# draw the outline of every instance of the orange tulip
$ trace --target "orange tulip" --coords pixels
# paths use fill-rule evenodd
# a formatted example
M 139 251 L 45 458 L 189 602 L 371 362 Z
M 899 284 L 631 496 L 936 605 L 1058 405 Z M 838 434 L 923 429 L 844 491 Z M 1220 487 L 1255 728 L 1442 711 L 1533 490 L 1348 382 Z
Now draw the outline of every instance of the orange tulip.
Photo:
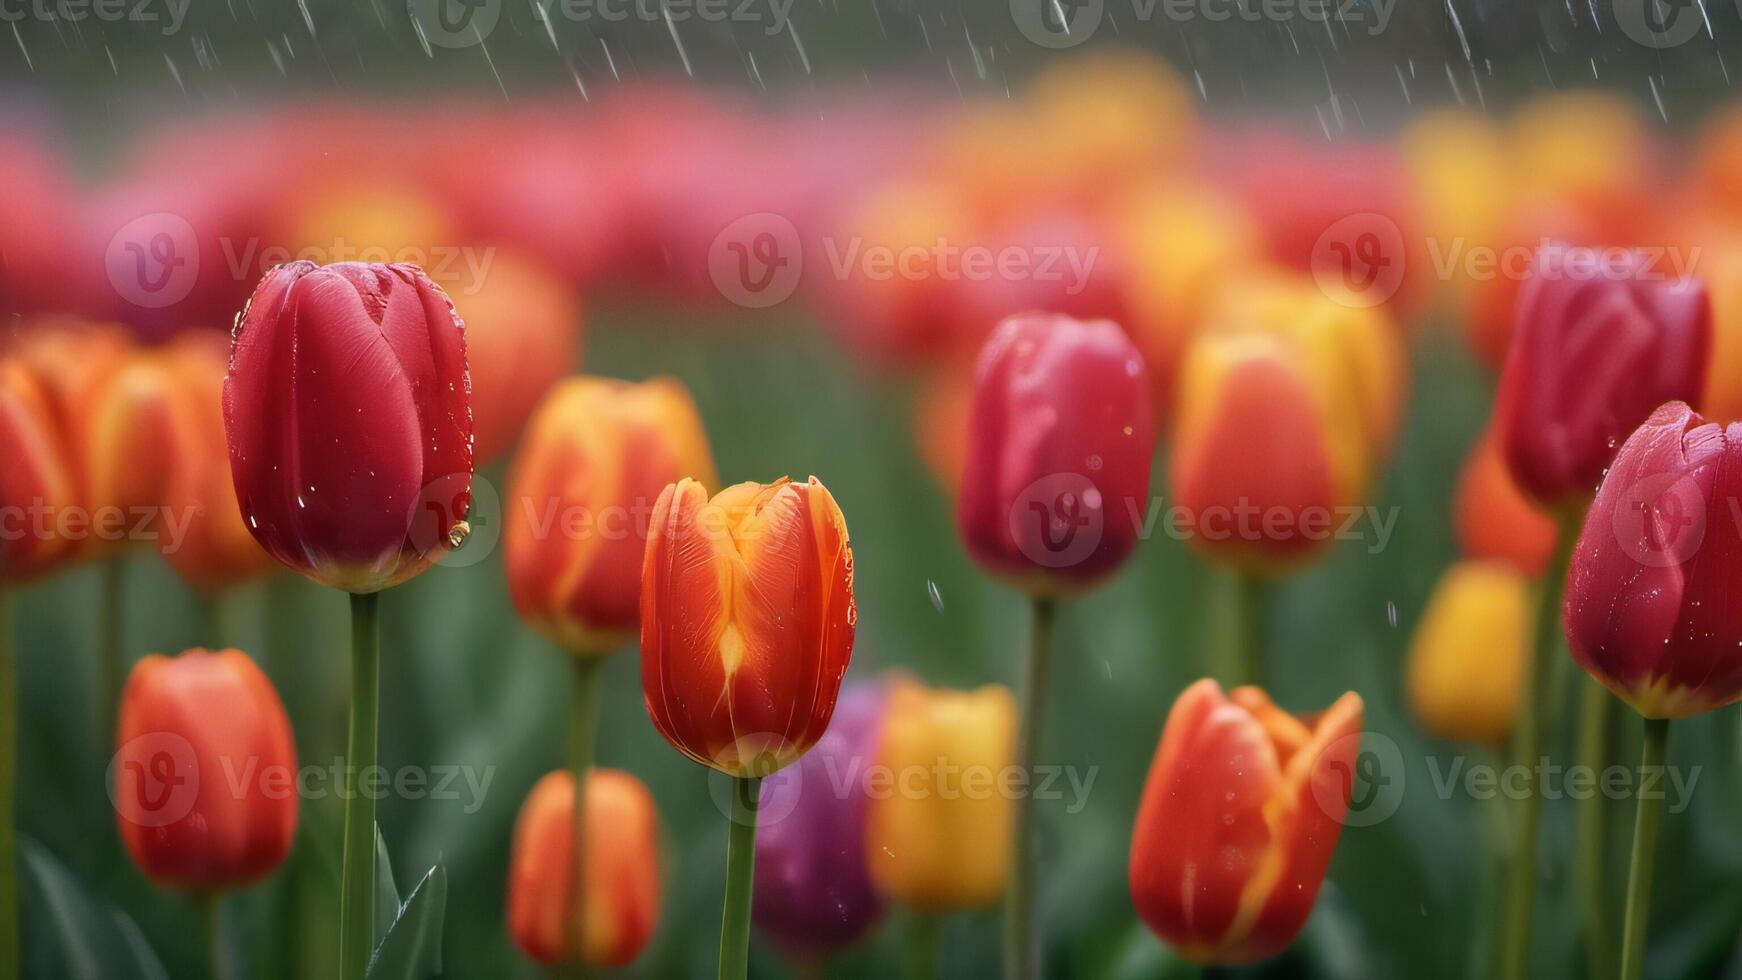
M 36 375 L 16 357 L 4 357 L 0 359 L 0 460 L 6 461 L 0 467 L 0 584 L 17 582 L 39 574 L 68 552 L 69 541 L 56 531 L 55 512 L 77 502 L 76 490 L 61 430 L 55 425 L 49 394 Z
M 843 515 L 829 491 L 813 477 L 803 485 L 784 478 L 772 484 L 745 483 L 727 488 L 710 500 L 699 483 L 687 478 L 665 489 L 652 515 L 643 569 L 641 597 L 642 680 L 645 703 L 654 724 L 667 741 L 691 759 L 735 777 L 762 776 L 799 758 L 826 730 L 852 651 L 857 615 L 853 597 L 853 558 Z
M 1539 577 L 1545 572 L 1556 540 L 1555 522 L 1535 508 L 1518 488 L 1506 466 L 1493 432 L 1486 430 L 1467 456 L 1457 486 L 1454 507 L 1454 522 L 1460 549 L 1466 557 L 1508 562 L 1528 577 Z
M 1500 745 L 1510 736 L 1519 705 L 1531 608 L 1529 579 L 1512 566 L 1495 562 L 1463 561 L 1448 570 L 1435 589 L 1411 645 L 1407 682 L 1411 703 L 1425 730 L 1449 740 Z
M 467 355 L 472 387 L 476 458 L 483 464 L 509 451 L 544 394 L 575 367 L 579 358 L 581 319 L 578 300 L 565 284 L 537 264 L 498 251 L 480 277 L 454 289 L 454 297 L 466 323 Z
M 226 588 L 265 573 L 274 565 L 271 556 L 256 542 L 243 520 L 230 471 L 222 407 L 222 389 L 228 361 L 228 343 L 221 334 L 188 332 L 173 342 L 167 353 L 186 398 L 188 450 L 173 476 L 169 501 L 171 524 L 159 547 L 168 562 L 189 585 L 208 592 Z M 175 533 L 183 520 L 186 527 L 178 537 Z
M 288 855 L 298 822 L 297 761 L 290 723 L 270 681 L 244 653 L 230 648 L 216 653 L 197 648 L 173 658 L 153 653 L 134 666 L 122 695 L 113 773 L 120 836 L 141 871 L 162 887 L 201 893 L 241 887 L 272 872 Z
M 131 336 L 124 328 L 110 324 L 94 324 L 75 319 L 50 318 L 32 322 L 15 335 L 9 348 L 42 382 L 55 415 L 56 424 L 69 433 L 74 431 L 76 418 L 91 401 L 102 384 L 132 358 L 134 347 Z M 81 460 L 74 458 L 75 474 Z
M 540 779 L 523 804 L 514 831 L 506 902 L 509 933 L 524 954 L 543 965 L 576 962 L 595 968 L 625 966 L 634 960 L 647 944 L 655 928 L 660 904 L 660 879 L 657 812 L 652 795 L 641 781 L 627 772 L 595 768 L 588 773 L 585 797 L 585 893 L 582 899 L 584 921 L 578 943 L 575 935 L 574 778 L 566 769 L 552 772 Z
M 92 543 L 100 547 L 131 539 L 135 530 L 143 527 L 163 540 L 168 529 L 160 517 L 171 500 L 178 472 L 195 453 L 194 418 L 184 381 L 170 357 L 159 350 L 139 351 L 94 386 L 86 403 L 75 408 L 72 433 L 74 451 L 80 455 L 85 495 L 93 526 Z M 139 523 L 150 517 L 150 525 Z
M 505 534 L 506 560 L 510 588 L 519 612 L 567 650 L 582 655 L 605 655 L 634 636 L 639 620 L 642 567 L 652 506 L 668 484 L 689 477 L 709 485 L 717 480 L 705 433 L 688 391 L 675 379 L 658 378 L 639 384 L 583 376 L 562 382 L 540 405 L 511 473 Z
M 1335 511 L 1362 501 L 1389 449 L 1402 397 L 1402 353 L 1391 323 L 1379 309 L 1345 306 L 1307 281 L 1270 276 L 1232 286 L 1214 318 L 1189 350 L 1180 381 L 1171 485 L 1193 544 L 1204 555 L 1255 571 L 1279 572 L 1317 552 L 1329 538 Z
M 1259 687 L 1241 687 L 1226 695 L 1214 681 L 1205 678 L 1185 690 L 1172 707 L 1144 788 L 1133 836 L 1129 873 L 1131 897 L 1142 920 L 1180 955 L 1203 964 L 1240 965 L 1265 959 L 1284 951 L 1305 924 L 1328 866 L 1349 804 L 1363 714 L 1362 698 L 1350 691 L 1317 717 L 1298 718 L 1278 708 Z
M 1712 343 L 1704 390 L 1703 411 L 1712 418 L 1731 419 L 1742 418 L 1742 234 L 1736 237 L 1705 244 L 1699 270 L 1710 291 L 1712 310 Z

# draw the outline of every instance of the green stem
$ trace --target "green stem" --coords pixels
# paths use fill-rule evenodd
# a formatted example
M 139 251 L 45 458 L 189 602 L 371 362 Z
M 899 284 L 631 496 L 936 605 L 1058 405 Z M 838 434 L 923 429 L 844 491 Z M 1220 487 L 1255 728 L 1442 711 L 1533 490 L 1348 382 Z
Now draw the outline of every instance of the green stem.
M 577 955 L 582 951 L 586 927 L 585 904 L 587 887 L 586 862 L 586 795 L 589 772 L 593 766 L 596 751 L 598 686 L 602 658 L 597 656 L 573 656 L 569 742 L 569 762 L 574 783 L 573 836 L 574 889 L 572 931 Z
M 18 708 L 17 655 L 10 593 L 0 587 L 0 980 L 16 980 L 20 976 L 21 942 L 15 825 Z
M 756 826 L 762 777 L 740 777 L 734 779 L 728 843 L 726 890 L 723 907 L 718 974 L 720 980 L 744 980 L 747 976 Z
M 1241 572 L 1238 584 L 1240 604 L 1239 643 L 1237 657 L 1233 665 L 1239 672 L 1232 679 L 1233 685 L 1248 684 L 1262 685 L 1265 680 L 1265 654 L 1268 641 L 1272 589 L 1270 582 L 1255 574 Z
M 212 980 L 229 980 L 228 958 L 223 942 L 221 911 L 222 895 L 213 891 L 198 898 L 205 942 L 208 953 Z
M 1621 980 L 1638 980 L 1642 976 L 1647 934 L 1647 924 L 1658 827 L 1662 811 L 1662 792 L 1647 793 L 1640 791 L 1638 798 L 1626 903 Z M 1669 723 L 1667 719 L 1645 719 L 1640 782 L 1641 787 L 1645 786 L 1648 772 L 1661 769 L 1665 759 Z
M 909 980 L 933 980 L 938 974 L 939 944 L 941 928 L 941 917 L 937 914 L 915 910 L 908 918 L 905 939 L 906 966 L 905 975 Z
M 1034 913 L 1036 895 L 1035 824 L 1031 793 L 1025 793 L 1014 802 L 1013 852 L 1011 859 L 1011 875 L 1005 898 L 1004 975 L 1008 980 L 1028 980 L 1035 975 L 1035 965 L 1041 953 Z M 1016 768 L 1030 786 L 1034 765 L 1043 736 L 1056 604 L 1052 598 L 1035 597 L 1031 600 L 1032 632 L 1023 685 Z
M 1524 668 L 1520 694 L 1522 708 L 1514 736 L 1513 764 L 1527 767 L 1533 779 L 1530 790 L 1519 803 L 1516 834 L 1505 901 L 1501 970 L 1503 980 L 1524 980 L 1529 974 L 1531 917 L 1533 912 L 1537 838 L 1541 819 L 1544 773 L 1541 764 L 1546 729 L 1556 709 L 1556 687 L 1551 682 L 1554 661 L 1562 643 L 1561 598 L 1573 545 L 1577 538 L 1577 525 L 1570 521 L 1560 528 L 1552 563 L 1541 584 L 1533 644 Z
M 346 787 L 340 916 L 340 980 L 364 980 L 371 953 L 373 933 L 374 835 L 376 803 L 372 786 L 366 793 L 363 783 L 377 763 L 379 654 L 378 594 L 351 595 L 352 637 L 352 684 L 346 760 Z
M 1579 897 L 1588 968 L 1592 976 L 1607 977 L 1615 974 L 1614 953 L 1606 892 L 1607 875 L 1604 862 L 1607 840 L 1607 800 L 1599 793 L 1591 793 L 1584 799 L 1575 801 L 1574 863 L 1574 891 Z M 1582 676 L 1578 723 L 1578 765 L 1599 776 L 1608 764 L 1611 748 L 1608 737 L 1612 715 L 1619 702 L 1600 683 Z
M 114 736 L 118 722 L 119 696 L 122 683 L 122 662 L 125 574 L 125 558 L 117 556 L 102 561 L 100 571 L 100 595 L 99 704 L 107 751 L 114 751 Z

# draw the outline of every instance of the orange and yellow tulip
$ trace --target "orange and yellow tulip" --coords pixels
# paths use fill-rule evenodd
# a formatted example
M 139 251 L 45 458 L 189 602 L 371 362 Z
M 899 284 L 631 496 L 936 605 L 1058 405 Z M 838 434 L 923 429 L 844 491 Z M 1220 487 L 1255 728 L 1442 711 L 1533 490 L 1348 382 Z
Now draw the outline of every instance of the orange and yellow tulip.
M 1530 614 L 1530 580 L 1512 565 L 1489 561 L 1463 561 L 1448 570 L 1435 588 L 1411 644 L 1407 680 L 1410 702 L 1424 729 L 1438 736 L 1455 741 L 1500 745 L 1509 738 L 1519 706 Z
M 640 589 L 643 700 L 654 724 L 667 741 L 690 759 L 735 777 L 763 776 L 796 760 L 819 739 L 827 727 L 852 653 L 857 616 L 853 593 L 853 560 L 844 517 L 829 491 L 814 476 L 807 482 L 744 483 L 725 489 L 710 500 L 701 484 L 686 478 L 666 488 L 656 504 L 650 524 Z
M 1204 679 L 1186 689 L 1172 707 L 1143 791 L 1133 836 L 1129 870 L 1131 896 L 1142 921 L 1180 955 L 1202 964 L 1239 965 L 1263 960 L 1284 951 L 1303 927 L 1321 886 L 1348 808 L 1363 716 L 1363 699 L 1350 691 L 1319 715 L 1301 719 L 1278 708 L 1259 687 L 1241 687 L 1226 695 L 1213 680 Z
M 137 352 L 94 387 L 87 402 L 75 410 L 73 434 L 84 480 L 85 501 L 98 528 L 92 539 L 96 543 L 114 543 L 115 537 L 104 526 L 124 533 L 137 526 L 137 518 L 161 511 L 171 500 L 177 475 L 196 449 L 190 429 L 194 421 L 183 379 L 168 356 L 156 350 Z
M 585 796 L 585 890 L 581 902 L 583 923 L 575 922 L 574 777 L 566 770 L 553 771 L 539 780 L 523 804 L 514 829 L 506 902 L 509 933 L 516 944 L 529 958 L 546 965 L 577 962 L 591 968 L 626 966 L 645 948 L 656 926 L 660 902 L 660 872 L 657 810 L 649 789 L 633 775 L 619 770 L 593 769 L 588 774 Z
M 61 429 L 55 424 L 49 392 L 37 377 L 18 357 L 0 357 L 0 458 L 6 461 L 0 468 L 0 584 L 11 584 L 41 573 L 66 554 L 70 544 L 48 520 L 38 520 L 35 515 L 51 516 L 57 509 L 76 504 L 76 488 Z
M 1008 876 L 1017 792 L 1025 788 L 1010 786 L 1017 730 L 1017 703 L 1007 687 L 991 684 L 973 691 L 931 689 L 904 678 L 892 684 L 886 708 L 864 844 L 872 880 L 880 893 L 918 910 L 936 912 L 989 905 L 1003 896 Z M 887 777 L 880 793 L 874 785 Z
M 505 536 L 509 586 L 520 614 L 568 651 L 582 655 L 601 655 L 616 649 L 634 636 L 639 621 L 642 573 L 651 509 L 667 485 L 688 477 L 707 485 L 715 482 L 713 462 L 701 421 L 687 390 L 673 378 L 658 378 L 639 384 L 583 376 L 561 382 L 538 408 L 510 476 Z

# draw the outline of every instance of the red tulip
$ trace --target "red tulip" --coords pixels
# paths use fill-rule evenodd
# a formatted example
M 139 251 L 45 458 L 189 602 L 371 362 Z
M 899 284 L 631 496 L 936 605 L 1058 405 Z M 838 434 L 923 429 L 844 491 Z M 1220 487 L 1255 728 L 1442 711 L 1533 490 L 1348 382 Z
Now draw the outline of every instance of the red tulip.
M 213 653 L 198 648 L 173 658 L 151 654 L 133 668 L 122 696 L 113 774 L 119 829 L 130 854 L 147 876 L 163 887 L 202 892 L 240 887 L 267 875 L 285 859 L 294 838 L 298 814 L 297 762 L 290 724 L 272 684 L 247 655 L 234 649 Z
M 318 582 L 356 593 L 370 593 L 411 578 L 464 540 L 473 466 L 472 427 L 463 327 L 446 295 L 415 266 L 341 263 L 323 267 L 303 260 L 274 269 L 264 277 L 237 324 L 224 402 L 233 478 L 244 517 L 259 542 L 284 564 Z
M 1350 691 L 1317 717 L 1298 718 L 1278 708 L 1259 687 L 1241 687 L 1226 696 L 1214 681 L 1205 679 L 1183 691 L 1171 709 L 1142 795 L 1130 855 L 1130 886 L 1133 903 L 1144 922 L 1183 957 L 1205 964 L 1237 965 L 1260 961 L 1284 951 L 1304 925 L 1326 872 L 1349 806 L 1363 714 L 1362 698 Z
M 1088 586 L 1115 570 L 1131 553 L 1147 508 L 1151 463 L 1155 445 L 1154 414 L 1142 356 L 1116 324 L 1103 320 L 1083 322 L 1055 314 L 1032 313 L 1009 318 L 1001 323 L 982 351 L 975 381 L 964 474 L 957 509 L 958 529 L 971 556 L 989 572 L 1018 581 L 1036 592 L 1055 593 Z
M 50 396 L 38 378 L 17 357 L 0 358 L 0 461 L 0 539 L 0 584 L 13 583 L 38 574 L 67 553 L 69 542 L 53 531 L 52 525 L 36 520 L 35 514 L 51 515 L 62 507 L 77 505 L 76 487 L 62 434 L 55 421 Z
M 1552 245 L 1540 251 L 1520 295 L 1514 339 L 1501 379 L 1494 422 L 1507 463 L 1519 487 L 1543 508 L 1580 507 L 1595 490 L 1620 441 L 1664 401 L 1697 399 L 1702 390 L 1711 340 L 1711 309 L 1705 286 L 1697 280 L 1669 279 L 1645 255 Z
M 1621 447 L 1591 507 L 1573 554 L 1563 610 L 1572 656 L 1579 665 L 1647 718 L 1681 718 L 1742 700 L 1742 620 L 1735 598 L 1742 589 L 1742 504 L 1742 423 L 1708 424 L 1684 403 L 1662 405 Z
M 693 760 L 733 776 L 765 775 L 796 760 L 823 736 L 852 653 L 856 622 L 852 556 L 844 517 L 827 489 L 813 477 L 808 483 L 738 484 L 709 499 L 701 485 L 687 478 L 667 487 L 657 502 L 650 522 L 641 586 L 642 681 L 645 705 L 655 726 L 669 743 Z

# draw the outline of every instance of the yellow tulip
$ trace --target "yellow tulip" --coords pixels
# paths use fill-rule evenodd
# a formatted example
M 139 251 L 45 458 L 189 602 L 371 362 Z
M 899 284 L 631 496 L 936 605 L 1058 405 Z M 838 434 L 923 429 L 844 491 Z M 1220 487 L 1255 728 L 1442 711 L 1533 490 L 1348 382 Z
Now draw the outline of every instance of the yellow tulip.
M 1490 561 L 1463 561 L 1448 570 L 1437 585 L 1412 641 L 1407 681 L 1411 703 L 1423 727 L 1431 733 L 1454 741 L 1500 744 L 1509 737 L 1518 708 L 1530 610 L 1529 579 L 1509 565 Z

